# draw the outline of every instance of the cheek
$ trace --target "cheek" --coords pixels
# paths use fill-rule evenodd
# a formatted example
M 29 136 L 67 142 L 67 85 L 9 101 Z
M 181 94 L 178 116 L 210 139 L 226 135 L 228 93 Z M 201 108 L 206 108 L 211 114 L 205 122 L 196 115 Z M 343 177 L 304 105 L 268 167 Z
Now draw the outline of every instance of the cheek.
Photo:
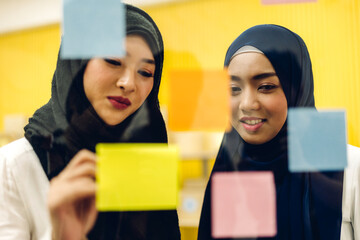
M 91 62 L 86 69 L 83 78 L 83 85 L 86 97 L 87 97 L 89 101 L 90 101 L 96 98 L 98 94 L 104 91 L 104 89 L 103 91 L 105 85 L 109 83 L 106 82 L 110 79 L 105 71 L 105 73 L 104 73 L 103 69 L 97 65 L 93 62 Z
M 103 91 L 102 88 L 101 83 L 100 85 L 98 79 L 94 78 L 94 76 L 92 76 L 87 78 L 86 79 L 84 75 L 84 83 L 83 81 L 84 90 L 85 94 L 89 101 L 93 104 L 93 101 L 98 98 L 99 93 Z
M 273 101 L 269 102 L 268 108 L 272 113 L 272 115 L 276 117 L 276 121 L 278 121 L 281 126 L 285 123 L 287 116 L 287 102 L 285 96 L 280 96 L 278 97 L 273 99 Z
M 239 100 L 235 98 L 231 98 L 230 100 L 230 104 L 233 118 L 234 117 L 236 117 L 238 113 L 239 109 L 239 104 L 240 104 Z
M 89 101 L 94 100 L 112 92 L 116 86 L 116 84 L 117 76 L 110 72 L 94 72 L 92 75 L 90 71 L 88 74 L 84 74 L 84 78 L 83 82 L 84 88 L 85 93 Z
M 141 100 L 140 98 L 141 104 L 146 100 L 146 99 L 149 95 L 153 87 L 154 83 L 154 81 L 152 80 L 148 82 L 146 82 L 143 84 L 142 84 L 140 88 L 142 89 L 141 96 Z
M 83 85 L 85 94 L 89 101 L 91 101 L 93 97 L 93 89 L 92 91 L 93 87 L 92 88 L 93 84 L 93 83 L 92 79 L 91 79 L 89 74 L 85 73 L 84 76 L 83 81 Z
M 282 122 L 281 126 L 284 125 L 285 122 L 287 118 L 287 114 L 288 110 L 287 108 L 287 104 L 283 104 L 281 111 L 280 109 L 280 114 L 281 118 L 280 121 Z

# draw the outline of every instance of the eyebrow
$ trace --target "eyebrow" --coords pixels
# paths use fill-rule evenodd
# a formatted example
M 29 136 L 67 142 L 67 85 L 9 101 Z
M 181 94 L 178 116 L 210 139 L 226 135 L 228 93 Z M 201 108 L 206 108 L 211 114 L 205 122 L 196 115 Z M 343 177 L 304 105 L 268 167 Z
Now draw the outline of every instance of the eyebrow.
M 252 78 L 255 80 L 259 80 L 274 76 L 276 76 L 278 75 L 274 72 L 267 72 L 269 73 L 264 73 L 257 75 Z
M 142 62 L 150 64 L 155 64 L 155 61 L 152 59 L 145 58 L 141 59 L 141 63 Z M 126 52 L 126 55 L 130 57 L 131 57 L 131 54 L 128 52 Z
M 241 78 L 237 76 L 231 75 L 230 76 L 231 80 L 234 81 L 241 81 Z
M 155 61 L 151 59 L 143 59 L 140 61 L 150 64 L 155 64 Z
M 251 79 L 256 80 L 261 80 L 269 77 L 276 76 L 278 75 L 274 72 L 267 72 L 269 73 L 264 73 L 256 75 Z M 237 76 L 233 75 L 230 75 L 231 80 L 234 81 L 241 81 L 241 78 Z

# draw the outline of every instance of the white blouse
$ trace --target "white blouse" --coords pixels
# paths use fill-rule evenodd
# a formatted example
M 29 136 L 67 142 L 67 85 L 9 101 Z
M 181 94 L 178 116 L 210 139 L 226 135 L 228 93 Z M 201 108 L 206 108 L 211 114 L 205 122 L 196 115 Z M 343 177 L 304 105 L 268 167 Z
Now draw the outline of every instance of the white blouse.
M 47 194 L 49 187 L 49 182 L 45 174 L 38 158 L 31 145 L 24 137 L 0 148 L 0 239 L 3 240 L 51 240 L 51 230 L 50 217 L 47 208 Z

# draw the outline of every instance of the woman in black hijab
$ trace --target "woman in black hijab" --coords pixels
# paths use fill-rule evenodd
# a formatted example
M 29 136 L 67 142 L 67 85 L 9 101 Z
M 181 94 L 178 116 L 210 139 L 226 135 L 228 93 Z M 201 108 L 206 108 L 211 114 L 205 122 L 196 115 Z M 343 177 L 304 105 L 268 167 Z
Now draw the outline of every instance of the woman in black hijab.
M 52 96 L 48 103 L 36 111 L 25 128 L 25 138 L 4 149 L 4 164 L 1 168 L 0 178 L 10 183 L 0 189 L 6 200 L 3 206 L 10 209 L 0 220 L 0 226 L 9 226 L 4 228 L 4 235 L 14 239 L 48 239 L 51 232 L 46 216 L 46 193 L 51 179 L 48 201 L 53 229 L 53 239 L 121 239 L 180 239 L 180 234 L 176 210 L 136 212 L 109 212 L 97 214 L 94 203 L 95 191 L 95 145 L 100 142 L 116 142 L 167 143 L 167 135 L 164 121 L 159 109 L 158 94 L 162 72 L 164 51 L 162 36 L 152 18 L 143 11 L 130 5 L 126 5 L 126 56 L 119 58 L 72 60 L 58 59 L 57 66 L 52 83 Z M 36 179 L 28 174 L 24 174 L 21 179 L 9 180 L 11 178 L 21 178 L 6 173 L 9 165 L 5 162 L 15 162 L 17 172 L 32 172 Z M 11 182 L 19 182 L 23 188 L 16 191 L 8 187 Z M 32 169 L 21 169 L 21 165 L 30 160 L 35 164 Z M 13 160 L 8 153 L 16 149 L 19 153 Z M 44 173 L 38 172 L 37 168 L 42 168 Z
M 343 172 L 303 173 L 290 173 L 288 169 L 287 130 L 287 112 L 289 107 L 305 107 L 314 108 L 313 79 L 311 61 L 305 43 L 298 35 L 283 27 L 275 25 L 258 25 L 247 30 L 238 37 L 231 45 L 226 54 L 224 66 L 228 69 L 231 79 L 232 128 L 230 132 L 225 133 L 212 173 L 231 171 L 273 171 L 275 180 L 277 209 L 277 234 L 273 237 L 257 239 L 340 239 L 340 235 L 342 219 L 342 202 Z M 198 240 L 212 239 L 211 232 L 211 175 L 205 193 L 198 234 Z

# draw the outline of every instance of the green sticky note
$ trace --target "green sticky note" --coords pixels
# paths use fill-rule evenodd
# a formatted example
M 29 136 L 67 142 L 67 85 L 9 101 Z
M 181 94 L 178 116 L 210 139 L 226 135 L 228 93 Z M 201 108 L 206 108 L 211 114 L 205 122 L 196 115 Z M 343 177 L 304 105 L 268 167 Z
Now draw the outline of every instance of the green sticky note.
M 97 183 L 96 202 L 97 209 L 100 211 L 131 211 L 154 210 L 165 210 L 176 209 L 178 195 L 178 164 L 179 156 L 178 147 L 165 144 L 149 144 L 115 143 L 109 144 L 101 143 L 96 146 L 97 162 L 97 168 L 96 179 Z

